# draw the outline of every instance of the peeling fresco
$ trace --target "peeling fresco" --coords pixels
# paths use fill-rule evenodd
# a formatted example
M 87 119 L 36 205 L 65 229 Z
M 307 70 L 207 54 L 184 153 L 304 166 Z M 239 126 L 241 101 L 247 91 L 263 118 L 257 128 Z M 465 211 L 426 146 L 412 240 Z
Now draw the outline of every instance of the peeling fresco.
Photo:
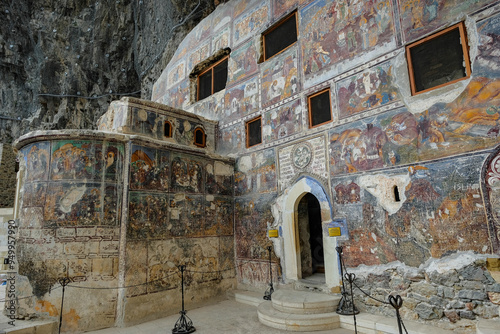
M 185 62 L 181 62 L 175 66 L 168 74 L 167 85 L 167 87 L 171 87 L 178 83 L 184 79 L 186 75 L 186 68 L 185 70 L 186 65 Z
M 274 149 L 269 149 L 271 150 L 260 151 L 241 157 L 236 167 L 235 178 L 235 188 L 236 195 L 240 195 L 247 194 L 252 192 L 257 193 L 264 193 L 276 191 L 277 183 L 275 171 L 276 170 L 275 153 Z
M 338 99 L 339 109 L 339 114 L 340 118 L 345 118 L 361 112 L 376 108 L 393 102 L 398 100 L 398 91 L 393 82 L 393 67 L 389 62 L 385 62 L 356 75 L 341 81 L 336 84 L 336 92 Z
M 245 147 L 244 136 L 245 131 L 243 124 L 237 124 L 237 125 L 226 127 L 220 130 L 218 141 L 219 145 L 218 150 L 221 152 L 226 154 L 231 153 L 235 153 L 241 150 Z
M 272 0 L 273 10 L 273 17 L 275 18 L 279 18 L 284 14 L 289 12 L 289 11 L 310 1 L 311 0 Z
M 156 138 L 162 138 L 163 124 L 162 116 L 161 116 L 156 113 L 148 111 L 142 108 L 134 107 L 132 110 L 132 124 L 131 128 L 133 132 Z
M 161 190 L 168 191 L 169 187 L 170 165 L 170 154 L 168 151 L 158 150 L 142 146 L 133 145 L 131 150 L 130 179 L 130 189 Z
M 168 101 L 164 101 L 167 102 L 165 103 L 175 108 L 183 108 L 189 101 L 190 88 L 189 81 L 185 80 L 180 84 L 169 90 L 168 95 Z
M 60 142 L 54 143 L 52 148 L 51 169 L 51 180 L 72 179 L 91 179 L 93 174 L 93 147 L 91 141 L 83 141 L 81 142 L 75 141 L 69 142 Z
M 246 43 L 231 53 L 228 63 L 228 83 L 232 84 L 246 77 L 250 76 L 256 72 L 258 68 L 257 65 L 258 55 L 256 43 L 252 39 L 247 43 Z
M 371 6 L 366 6 L 364 1 L 339 1 L 317 0 L 300 10 L 301 20 L 301 32 L 303 69 L 306 76 L 317 72 L 338 62 L 357 57 L 386 43 L 390 42 L 393 38 L 393 23 L 391 2 L 387 0 L 379 0 L 371 1 Z
M 203 188 L 202 179 L 204 171 L 203 164 L 199 161 L 191 159 L 185 156 L 180 157 L 176 157 L 172 159 L 172 190 L 175 192 L 183 192 L 198 193 L 202 192 Z
M 270 11 L 268 5 L 267 1 L 260 3 L 256 8 L 251 10 L 239 17 L 234 21 L 233 32 L 233 42 L 235 46 L 249 37 L 258 30 L 259 32 L 261 28 L 268 20 L 268 16 Z M 232 15 L 237 16 L 237 9 L 235 9 L 235 13 Z
M 219 33 L 212 38 L 212 48 L 213 52 L 217 52 L 218 50 L 226 48 L 230 46 L 229 42 L 230 40 L 230 27 L 227 27 Z
M 48 142 L 40 142 L 38 143 L 31 144 L 25 148 L 24 152 L 26 152 L 24 155 L 25 159 L 26 171 L 26 181 L 37 180 L 47 180 L 50 157 L 50 147 Z
M 258 77 L 254 77 L 244 82 L 227 90 L 224 99 L 224 104 L 225 114 L 224 121 L 230 121 L 234 119 L 240 118 L 258 110 L 259 106 L 259 100 Z
M 430 0 L 425 1 L 415 0 L 398 0 L 401 11 L 402 27 L 407 41 L 412 41 L 426 34 L 443 26 L 449 22 L 455 20 L 464 13 L 473 12 L 496 1 L 487 1 L 467 0 L 463 1 L 455 0 Z
M 210 54 L 210 43 L 205 43 L 193 52 L 190 54 L 188 62 L 188 68 L 187 73 L 191 72 L 194 67 L 195 66 L 202 61 L 208 58 Z
M 289 50 L 268 60 L 261 66 L 262 70 L 262 85 L 261 89 L 262 107 L 264 108 L 287 98 L 298 93 L 300 89 L 300 82 L 298 76 L 298 60 L 296 48 L 292 46 Z
M 290 136 L 302 130 L 302 109 L 300 100 L 296 100 L 268 112 L 264 114 L 262 124 L 262 135 L 264 143 L 269 143 L 282 138 Z

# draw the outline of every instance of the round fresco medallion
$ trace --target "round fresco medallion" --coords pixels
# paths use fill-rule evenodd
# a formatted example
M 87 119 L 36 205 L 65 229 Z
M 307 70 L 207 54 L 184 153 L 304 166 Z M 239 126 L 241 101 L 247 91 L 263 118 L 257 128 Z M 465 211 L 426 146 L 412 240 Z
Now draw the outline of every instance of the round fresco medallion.
M 309 143 L 302 143 L 300 144 L 299 144 L 293 149 L 292 156 L 294 166 L 298 168 L 304 168 L 311 162 L 312 158 L 312 148 Z

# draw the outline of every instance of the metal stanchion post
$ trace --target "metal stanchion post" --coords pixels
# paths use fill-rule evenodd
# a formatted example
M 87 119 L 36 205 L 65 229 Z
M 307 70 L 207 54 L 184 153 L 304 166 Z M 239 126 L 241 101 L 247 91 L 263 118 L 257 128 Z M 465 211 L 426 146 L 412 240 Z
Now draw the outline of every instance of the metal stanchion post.
M 390 305 L 393 306 L 396 311 L 396 313 L 398 324 L 399 334 L 403 334 L 402 329 L 402 322 L 399 310 L 402 306 L 403 302 L 402 297 L 399 295 L 394 296 L 390 295 L 388 297 Z
M 61 307 L 60 311 L 59 324 L 59 334 L 61 333 L 62 320 L 63 312 L 64 297 L 65 293 L 65 287 L 72 281 L 68 278 L 67 277 L 59 279 L 59 282 L 63 289 L 62 290 Z
M 356 276 L 352 273 L 347 273 L 346 272 L 345 277 L 348 281 L 350 283 L 350 287 L 351 299 L 353 310 L 355 309 L 354 304 L 353 287 L 352 287 Z M 356 317 L 356 313 L 359 313 L 359 311 L 357 312 L 352 312 L 353 318 L 354 320 L 355 334 L 357 334 L 357 328 Z
M 344 275 L 343 271 L 344 265 L 343 258 L 342 254 L 343 254 L 343 246 L 337 246 L 336 250 L 339 256 L 340 266 L 340 271 L 342 279 L 342 290 L 341 295 L 342 293 L 341 299 L 337 307 L 336 313 L 343 315 L 349 315 L 358 314 L 359 312 L 355 306 L 353 300 L 349 300 L 347 291 L 346 290 L 344 282 Z M 352 284 L 351 289 L 352 291 Z
M 268 246 L 269 258 L 269 269 L 270 279 L 269 288 L 265 291 L 265 295 L 263 297 L 264 300 L 271 300 L 272 298 L 271 296 L 274 291 L 272 279 L 272 272 L 271 253 L 272 247 L 270 246 Z
M 190 318 L 186 314 L 184 307 L 184 273 L 186 266 L 182 265 L 178 267 L 181 272 L 181 280 L 182 302 L 182 309 L 180 312 L 181 316 L 180 317 L 175 324 L 174 329 L 172 329 L 172 334 L 183 334 L 192 333 L 196 331 L 195 327 L 194 327 Z

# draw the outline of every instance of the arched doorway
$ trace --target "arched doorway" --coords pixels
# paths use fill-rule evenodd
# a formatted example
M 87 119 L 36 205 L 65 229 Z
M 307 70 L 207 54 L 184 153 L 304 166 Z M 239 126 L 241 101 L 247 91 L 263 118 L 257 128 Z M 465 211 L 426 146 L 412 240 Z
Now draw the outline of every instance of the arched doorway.
M 281 263 L 283 270 L 283 278 L 286 283 L 291 283 L 304 277 L 302 273 L 301 263 L 298 207 L 302 200 L 309 202 L 310 197 L 305 197 L 311 195 L 318 203 L 320 208 L 311 209 L 319 211 L 318 216 L 322 230 L 327 229 L 328 225 L 332 220 L 332 208 L 330 199 L 322 183 L 311 177 L 307 176 L 303 176 L 296 181 L 293 185 L 289 187 L 278 197 L 273 205 L 273 215 L 282 231 L 282 238 L 273 240 L 276 248 L 281 259 Z M 323 231 L 319 234 L 322 236 L 325 274 L 323 280 L 327 288 L 333 291 L 339 287 L 340 281 L 338 255 L 336 251 L 337 241 L 337 237 L 328 237 L 328 234 Z
M 300 250 L 301 272 L 301 277 L 304 278 L 311 276 L 316 273 L 325 273 L 324 264 L 323 239 L 321 213 L 321 209 L 320 204 L 316 197 L 310 193 L 308 193 L 303 196 L 298 205 L 297 210 L 298 212 L 297 221 L 299 233 L 298 232 Z

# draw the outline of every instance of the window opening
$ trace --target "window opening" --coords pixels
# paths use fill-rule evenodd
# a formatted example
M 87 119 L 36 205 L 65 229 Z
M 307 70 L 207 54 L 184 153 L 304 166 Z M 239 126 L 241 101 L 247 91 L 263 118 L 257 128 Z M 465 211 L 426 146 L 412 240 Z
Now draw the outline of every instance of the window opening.
M 205 147 L 206 145 L 206 137 L 204 132 L 203 129 L 199 128 L 197 128 L 194 133 L 194 144 L 197 146 L 201 147 Z
M 394 192 L 395 203 L 396 202 L 400 202 L 400 196 L 398 186 L 394 186 L 393 190 Z
M 297 41 L 297 12 L 293 12 L 293 13 L 286 17 L 282 20 L 276 24 L 269 30 L 263 34 L 264 54 L 264 61 L 283 51 L 292 45 Z
M 411 44 L 406 47 L 406 53 L 409 69 L 410 83 L 412 95 L 414 95 L 447 85 L 470 77 L 471 73 L 467 39 L 463 22 L 461 22 L 437 33 Z
M 309 123 L 311 128 L 318 126 L 331 121 L 332 117 L 331 115 L 330 88 L 325 90 L 317 93 L 308 97 L 309 117 Z
M 198 76 L 198 89 L 197 100 L 201 100 L 225 88 L 227 79 L 228 56 L 226 57 L 221 60 L 217 62 L 203 72 Z
M 172 136 L 172 126 L 170 122 L 169 121 L 165 121 L 164 126 L 164 137 L 169 138 L 173 137 Z
M 246 123 L 246 129 L 247 147 L 251 147 L 261 143 L 262 142 L 261 125 L 261 116 L 258 117 Z

